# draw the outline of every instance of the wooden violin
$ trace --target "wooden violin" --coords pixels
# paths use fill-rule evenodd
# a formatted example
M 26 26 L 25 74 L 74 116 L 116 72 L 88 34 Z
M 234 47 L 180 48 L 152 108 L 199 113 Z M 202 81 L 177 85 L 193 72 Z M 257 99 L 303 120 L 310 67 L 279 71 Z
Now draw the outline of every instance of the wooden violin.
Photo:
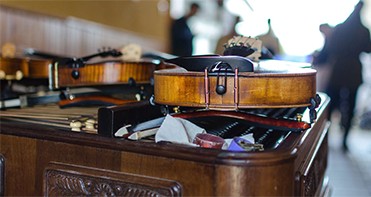
M 0 80 L 21 80 L 24 76 L 24 72 L 27 68 L 28 64 L 26 59 L 18 58 L 4 57 L 0 57 Z
M 184 58 L 179 58 L 169 61 L 174 64 L 164 63 L 168 69 L 156 70 L 154 73 L 155 86 L 154 93 L 154 98 L 156 103 L 164 105 L 177 106 L 198 107 L 212 109 L 220 109 L 257 108 L 299 107 L 313 105 L 310 100 L 316 97 L 316 71 L 310 68 L 305 64 L 274 60 L 268 60 L 262 61 L 257 64 L 252 62 L 245 58 L 237 56 L 205 56 L 204 58 L 214 59 L 214 64 L 209 65 L 205 64 L 199 64 L 199 70 L 188 70 L 186 65 L 181 66 Z M 243 66 L 231 65 L 225 62 L 225 58 L 239 60 Z M 250 70 L 244 72 L 246 66 L 254 69 Z M 224 65 L 224 67 L 219 66 Z
M 82 67 L 76 68 L 72 68 L 67 66 L 61 65 L 57 63 L 52 66 L 51 78 L 51 82 L 52 88 L 72 87 L 83 86 L 105 85 L 116 84 L 139 84 L 150 83 L 153 75 L 153 72 L 156 68 L 157 63 L 152 61 L 128 61 L 124 62 L 120 60 L 109 60 L 111 61 L 106 61 L 86 64 Z
M 2 48 L 2 55 L 0 58 L 0 79 L 9 80 L 21 80 L 22 78 L 37 79 L 48 79 L 49 75 L 49 65 L 53 63 L 51 59 L 39 59 L 27 57 L 15 57 L 15 46 L 10 43 L 5 43 Z
M 48 79 L 49 75 L 49 66 L 53 62 L 50 60 L 34 59 L 26 58 L 4 58 L 0 57 L 0 79 L 11 80 L 19 80 L 23 78 L 38 79 Z
M 226 110 L 244 108 L 281 108 L 310 106 L 312 109 L 319 105 L 319 98 L 316 94 L 316 71 L 310 68 L 310 64 L 289 62 L 276 60 L 268 60 L 258 61 L 259 55 L 261 51 L 261 43 L 259 40 L 249 37 L 236 36 L 229 40 L 225 47 L 224 56 L 203 56 L 181 57 L 172 59 L 165 62 L 173 65 L 167 65 L 168 69 L 158 70 L 154 73 L 155 84 L 154 97 L 155 102 L 164 105 L 194 107 L 199 107 L 209 109 L 213 109 Z
M 153 73 L 160 62 L 155 61 L 138 59 L 133 59 L 127 58 L 129 52 L 124 52 L 124 48 L 121 51 L 111 50 L 99 53 L 98 54 L 77 59 L 67 59 L 56 61 L 56 63 L 52 65 L 50 79 L 50 84 L 53 89 L 66 87 L 89 86 L 103 85 L 122 84 L 127 84 L 131 85 L 140 84 L 150 84 L 153 79 Z M 126 58 L 117 59 L 113 59 L 97 62 L 87 62 L 86 59 L 97 56 L 110 56 L 117 57 L 122 55 L 125 53 Z M 131 45 L 127 47 L 133 48 L 133 46 Z

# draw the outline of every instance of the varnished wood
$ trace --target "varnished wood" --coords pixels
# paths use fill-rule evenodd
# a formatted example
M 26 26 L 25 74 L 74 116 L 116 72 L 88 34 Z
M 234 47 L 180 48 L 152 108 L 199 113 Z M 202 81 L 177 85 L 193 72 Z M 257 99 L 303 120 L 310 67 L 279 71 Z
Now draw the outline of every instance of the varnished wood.
M 26 73 L 25 72 L 27 69 L 28 63 L 27 65 L 27 60 L 22 58 L 12 58 L 0 57 L 0 79 L 11 80 L 19 80 L 23 78 Z
M 0 29 L 3 30 L 0 39 L 0 46 L 7 42 L 11 42 L 18 46 L 17 54 L 23 53 L 23 47 L 29 48 L 30 47 L 38 50 L 70 57 L 79 57 L 88 54 L 93 54 L 100 48 L 104 47 L 119 48 L 128 43 L 136 43 L 143 47 L 143 51 L 167 51 L 166 43 L 145 35 L 140 35 L 124 29 L 113 28 L 110 26 L 100 24 L 72 17 L 65 18 L 47 14 L 37 13 L 20 9 L 12 8 L 4 5 L 0 5 Z
M 159 117 L 164 115 L 161 112 L 161 107 L 156 105 L 157 106 L 150 105 L 149 101 L 143 100 L 138 102 L 121 105 L 114 106 L 104 107 L 99 108 L 98 113 L 98 133 L 103 136 L 110 137 L 114 137 L 114 134 L 122 127 L 126 125 L 133 125 Z
M 132 174 L 126 173 L 120 173 L 111 170 L 94 168 L 83 166 L 60 163 L 50 163 L 44 172 L 44 196 L 80 196 L 97 195 L 120 196 L 181 196 L 182 193 L 181 186 L 175 181 Z
M 134 83 L 131 85 L 140 84 L 150 84 L 153 73 L 156 68 L 157 64 L 153 62 L 149 61 L 126 61 L 106 60 L 108 61 L 87 64 L 80 68 L 74 69 L 67 66 L 69 65 L 63 65 L 53 64 L 51 78 L 51 87 L 56 88 L 67 87 L 86 86 L 99 85 L 122 84 L 127 84 Z M 73 78 L 71 74 L 73 70 L 79 71 L 80 75 L 77 79 Z
M 27 72 L 25 72 L 25 77 L 35 79 L 41 79 L 39 78 L 48 79 L 49 77 L 49 68 L 52 63 L 53 63 L 52 60 L 44 60 L 40 59 L 28 58 L 27 61 Z
M 183 118 L 187 119 L 188 118 L 209 117 L 227 117 L 244 120 L 246 121 L 253 122 L 257 124 L 268 125 L 272 127 L 276 127 L 295 130 L 304 130 L 310 128 L 311 126 L 309 123 L 301 121 L 293 120 L 287 120 L 283 119 L 281 120 L 273 118 L 258 116 L 250 114 L 233 111 L 224 111 L 204 110 L 206 111 L 201 110 L 200 111 L 196 111 L 187 113 L 181 113 L 172 115 L 175 117 Z
M 3 79 L 12 80 L 18 79 L 19 80 L 23 78 L 38 79 L 48 79 L 49 77 L 49 65 L 53 62 L 50 60 L 35 59 L 25 58 L 8 58 L 0 57 L 0 71 L 4 72 L 5 76 Z
M 227 75 L 227 92 L 222 95 L 217 94 L 215 90 L 217 82 L 217 76 L 209 76 L 206 80 L 204 72 L 187 71 L 179 67 L 169 65 L 169 69 L 158 70 L 154 72 L 155 86 L 155 102 L 163 105 L 180 106 L 197 107 L 217 109 L 258 108 L 274 108 L 310 106 L 310 98 L 315 98 L 316 92 L 316 70 L 309 68 L 302 68 L 300 64 L 272 60 L 262 61 L 254 67 L 254 72 L 239 72 L 237 80 L 234 75 Z M 238 99 L 235 98 L 235 91 L 237 81 L 237 91 Z M 224 82 L 224 77 L 222 73 L 219 80 Z M 205 86 L 205 81 L 208 80 L 209 90 Z M 205 98 L 209 97 L 209 103 L 208 105 Z M 206 92 L 210 92 L 208 96 Z
M 45 170 L 51 162 L 56 162 L 77 165 L 89 168 L 96 168 L 109 171 L 113 173 L 127 173 L 154 178 L 166 179 L 178 182 L 185 196 L 300 196 L 308 194 L 321 194 L 321 190 L 325 176 L 323 172 L 327 164 L 327 135 L 328 123 L 327 114 L 329 99 L 325 99 L 318 109 L 318 118 L 311 128 L 298 133 L 291 133 L 277 148 L 260 152 L 232 152 L 224 150 L 208 149 L 168 143 L 158 143 L 110 138 L 89 134 L 72 132 L 53 127 L 9 121 L 0 116 L 1 125 L 0 130 L 0 152 L 6 160 L 5 174 L 10 175 L 5 177 L 5 196 L 21 195 L 43 196 L 43 179 Z M 306 180 L 313 180 L 310 185 Z
M 103 106 L 120 105 L 137 102 L 136 100 L 128 100 L 120 99 L 112 97 L 106 96 L 97 96 L 91 95 L 93 96 L 84 96 L 76 97 L 72 99 L 64 99 L 59 101 L 58 104 L 59 106 L 63 108 L 68 107 L 81 105 L 79 106 L 91 106 L 94 104 L 97 106 Z

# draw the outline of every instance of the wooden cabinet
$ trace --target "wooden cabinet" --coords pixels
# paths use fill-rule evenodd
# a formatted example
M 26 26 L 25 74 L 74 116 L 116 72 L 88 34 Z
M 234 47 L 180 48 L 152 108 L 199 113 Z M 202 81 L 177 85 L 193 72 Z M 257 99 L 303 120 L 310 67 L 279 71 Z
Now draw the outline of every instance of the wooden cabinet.
M 44 196 L 108 195 L 117 196 L 121 195 L 160 196 L 320 196 L 327 195 L 328 187 L 325 177 L 327 162 L 328 146 L 327 135 L 329 124 L 327 117 L 329 99 L 325 99 L 319 108 L 317 121 L 308 129 L 299 133 L 292 133 L 276 148 L 259 152 L 233 152 L 225 150 L 210 149 L 167 143 L 157 143 L 141 141 L 132 141 L 84 133 L 78 133 L 35 124 L 15 122 L 1 118 L 0 152 L 3 156 L 1 163 L 5 171 L 0 173 L 2 177 L 0 187 L 6 196 Z

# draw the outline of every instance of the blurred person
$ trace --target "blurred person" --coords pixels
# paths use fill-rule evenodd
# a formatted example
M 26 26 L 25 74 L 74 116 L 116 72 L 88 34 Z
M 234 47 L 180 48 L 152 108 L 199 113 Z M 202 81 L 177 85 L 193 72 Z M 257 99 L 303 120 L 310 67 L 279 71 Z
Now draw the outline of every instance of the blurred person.
M 235 16 L 235 19 L 233 24 L 228 33 L 228 34 L 225 35 L 219 38 L 219 40 L 217 42 L 216 47 L 214 53 L 219 55 L 223 55 L 224 50 L 225 48 L 225 44 L 232 38 L 239 35 L 236 31 L 236 25 L 240 22 L 240 18 L 239 16 Z
M 344 131 L 342 146 L 344 152 L 348 150 L 347 140 L 352 123 L 355 108 L 357 91 L 359 86 L 362 84 L 362 64 L 360 60 L 360 54 L 364 52 L 371 53 L 371 48 L 370 31 L 362 24 L 361 17 L 361 11 L 364 4 L 364 1 L 359 1 L 353 11 L 345 21 L 334 28 L 328 40 L 328 44 L 325 45 L 322 51 L 325 55 L 325 63 L 332 67 L 328 83 L 325 92 L 331 97 L 330 108 L 330 115 L 334 109 L 338 109 L 341 116 L 340 122 L 341 126 Z
M 316 52 L 313 56 L 313 58 L 312 63 L 315 65 L 320 65 L 326 63 L 327 61 L 328 53 L 327 55 L 328 50 L 327 50 L 329 39 L 334 29 L 333 27 L 326 23 L 324 23 L 319 25 L 319 30 L 322 34 L 324 38 L 324 44 L 320 52 Z
M 327 52 L 327 47 L 329 40 L 334 28 L 328 24 L 324 23 L 319 25 L 319 30 L 323 36 L 324 40 L 323 48 L 319 51 L 315 51 L 312 55 L 312 63 L 313 67 L 317 70 L 317 91 L 325 91 L 328 82 L 330 71 L 331 73 L 331 66 L 326 64 L 328 55 Z
M 272 28 L 271 23 L 271 19 L 268 19 L 267 22 L 268 26 L 268 30 L 265 34 L 257 36 L 258 39 L 261 40 L 264 47 L 269 50 L 270 54 L 273 56 L 278 55 L 282 53 L 281 46 L 278 38 L 275 34 Z
M 178 19 L 173 21 L 173 23 L 171 27 L 171 52 L 173 55 L 180 56 L 191 56 L 193 52 L 193 40 L 194 36 L 188 24 L 188 19 L 197 14 L 200 9 L 200 8 L 199 4 L 195 3 L 190 4 L 190 9 L 188 13 L 182 17 Z

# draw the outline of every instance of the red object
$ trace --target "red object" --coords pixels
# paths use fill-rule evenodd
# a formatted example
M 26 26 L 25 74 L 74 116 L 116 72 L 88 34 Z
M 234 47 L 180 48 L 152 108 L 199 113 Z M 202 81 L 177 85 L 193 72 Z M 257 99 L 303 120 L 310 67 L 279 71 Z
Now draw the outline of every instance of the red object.
M 215 135 L 210 134 L 206 133 L 200 133 L 198 134 L 197 134 L 193 142 L 193 143 L 202 146 L 200 147 L 209 148 L 221 149 L 225 141 L 224 140 L 224 139 Z

